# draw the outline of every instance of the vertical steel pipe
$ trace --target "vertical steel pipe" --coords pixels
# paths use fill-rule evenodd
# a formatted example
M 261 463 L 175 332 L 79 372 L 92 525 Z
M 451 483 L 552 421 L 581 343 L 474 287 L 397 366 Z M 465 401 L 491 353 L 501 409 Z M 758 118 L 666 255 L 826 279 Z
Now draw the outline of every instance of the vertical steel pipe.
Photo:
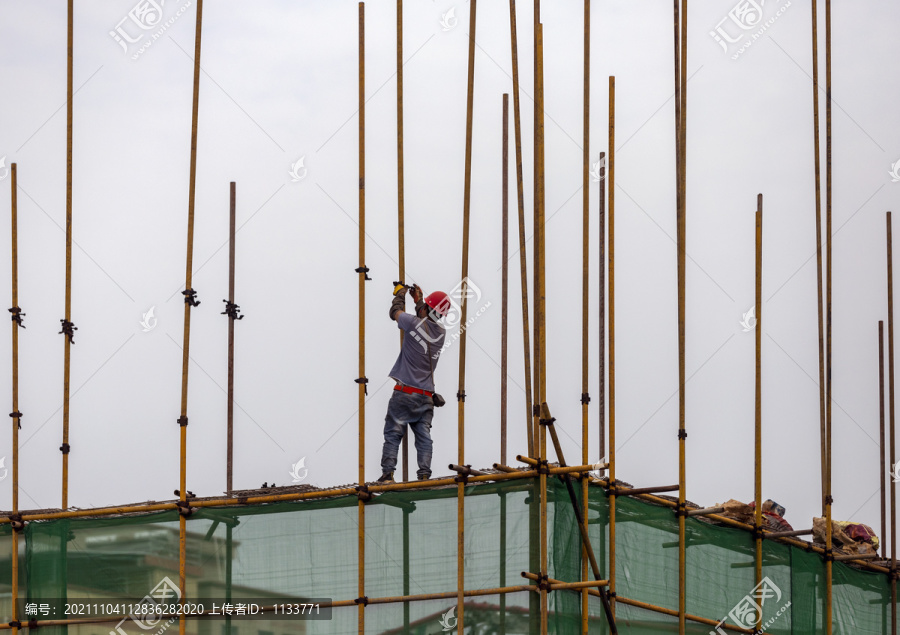
M 825 0 L 826 22 L 826 277 L 825 296 L 826 366 L 825 370 L 826 390 L 826 495 L 825 499 L 826 513 L 826 547 L 828 551 L 828 558 L 826 562 L 826 634 L 832 635 L 832 604 L 833 600 L 832 555 L 832 538 L 833 530 L 831 525 L 832 485 L 832 340 L 832 205 L 833 201 L 832 192 L 833 179 L 832 166 L 832 103 L 831 68 L 832 64 L 831 53 L 831 0 Z
M 891 470 L 896 464 L 895 443 L 894 354 L 893 321 L 893 288 L 892 265 L 892 233 L 891 212 L 886 212 L 887 279 L 888 325 L 888 361 L 889 451 Z M 891 558 L 889 567 L 891 571 L 891 635 L 896 635 L 896 580 L 895 576 L 897 552 L 896 547 L 896 485 L 892 477 L 890 484 L 889 496 L 890 500 L 891 532 Z
M 582 197 L 583 208 L 582 239 L 583 262 L 582 281 L 582 453 L 582 464 L 588 464 L 589 386 L 589 303 L 590 299 L 589 286 L 589 254 L 590 160 L 590 36 L 590 0 L 584 0 L 583 73 Z M 588 593 L 586 588 L 581 591 L 582 618 L 581 623 L 582 633 L 586 635 L 588 631 Z M 585 511 L 583 522 L 586 531 L 588 516 L 588 478 L 582 478 L 582 507 Z M 588 580 L 588 560 L 586 548 L 582 546 L 582 580 Z
M 196 182 L 196 166 L 198 127 L 200 65 L 203 0 L 198 0 L 196 17 L 193 80 L 191 138 L 187 236 L 185 282 L 185 290 L 182 373 L 180 424 L 180 462 L 179 499 L 184 507 L 187 498 L 186 475 L 187 443 L 186 433 L 188 422 L 187 415 L 191 309 L 193 305 L 192 274 Z M 186 516 L 182 512 L 179 516 L 179 585 L 182 598 L 186 597 L 185 565 L 186 561 Z M 182 614 L 179 618 L 179 635 L 185 635 L 186 617 Z
M 234 325 L 235 319 L 234 315 L 229 315 L 228 331 L 227 392 L 227 479 L 227 493 L 230 497 L 233 490 L 233 417 L 234 395 Z M 236 210 L 236 184 L 232 180 L 230 184 L 229 233 L 229 295 L 228 304 L 233 306 L 235 302 L 235 274 Z
M 608 167 L 608 262 L 608 301 L 609 323 L 608 345 L 609 367 L 608 372 L 609 394 L 609 447 L 608 472 L 610 488 L 615 488 L 616 484 L 615 460 L 616 456 L 615 421 L 615 293 L 614 243 L 615 229 L 614 203 L 615 199 L 615 76 L 610 76 L 609 80 Z M 615 616 L 616 566 L 616 499 L 615 490 L 611 489 L 609 496 L 609 580 L 610 602 L 613 616 Z
M 536 100 L 538 114 L 536 152 L 538 158 L 537 171 L 538 197 L 537 218 L 538 232 L 536 236 L 537 242 L 536 272 L 537 276 L 535 297 L 539 304 L 536 319 L 539 325 L 538 344 L 541 351 L 540 362 L 538 366 L 539 388 L 537 395 L 540 404 L 546 401 L 546 332 L 545 237 L 544 113 L 543 58 L 543 25 L 539 22 L 537 26 L 537 81 Z M 539 474 L 540 491 L 540 559 L 541 573 L 546 576 L 548 572 L 548 526 L 547 475 L 543 473 Z M 541 602 L 541 634 L 546 635 L 548 627 L 549 609 L 547 590 L 545 586 L 540 592 Z M 546 427 L 539 424 L 539 455 L 542 460 L 547 461 L 546 434 Z M 538 409 L 537 419 L 541 416 Z
M 11 178 L 11 259 L 12 323 L 12 484 L 12 514 L 17 515 L 19 510 L 18 503 L 18 452 L 19 448 L 18 433 L 21 415 L 18 409 L 18 336 L 19 322 L 21 314 L 18 305 L 17 195 L 17 163 L 12 163 L 10 168 Z M 14 528 L 11 534 L 11 612 L 12 634 L 16 635 L 18 629 L 15 625 L 18 619 L 17 605 L 18 601 L 18 531 Z
M 358 479 L 360 488 L 365 484 L 365 398 L 366 394 L 365 371 L 365 282 L 368 276 L 365 264 L 365 3 L 361 1 L 358 4 L 358 175 L 358 213 L 359 217 L 358 250 L 359 255 L 358 282 L 358 369 L 360 381 L 358 388 Z M 358 598 L 365 598 L 365 502 L 360 495 L 358 502 Z M 362 635 L 365 631 L 365 602 L 359 601 L 357 610 L 358 632 Z
M 761 377 L 762 361 L 761 356 L 762 334 L 762 256 L 763 195 L 759 193 L 757 201 L 755 244 L 756 263 L 755 272 L 755 298 L 756 314 L 755 343 L 755 479 L 754 483 L 755 501 L 755 525 L 756 529 L 755 542 L 756 559 L 755 563 L 756 585 L 762 581 L 762 432 L 762 390 Z M 762 628 L 762 615 L 759 614 L 757 624 L 757 630 Z
M 879 369 L 879 429 L 880 435 L 879 439 L 880 457 L 879 473 L 880 493 L 880 509 L 881 515 L 880 534 L 881 558 L 886 559 L 886 511 L 885 478 L 886 471 L 885 458 L 885 415 L 884 402 L 885 398 L 884 359 L 884 336 L 883 321 L 878 321 Z
M 397 36 L 396 74 L 397 78 L 397 155 L 398 177 L 398 281 L 405 281 L 405 230 L 404 207 L 404 169 L 403 118 L 403 13 L 402 0 L 397 0 L 396 30 Z M 402 471 L 402 480 L 406 483 L 409 479 L 409 437 L 407 429 L 403 435 L 401 451 Z M 400 343 L 402 348 L 404 333 L 401 329 L 400 334 Z M 408 611 L 408 604 L 405 604 L 405 611 Z
M 504 93 L 502 97 L 502 147 L 501 158 L 502 162 L 501 227 L 502 278 L 501 283 L 501 342 L 500 425 L 500 464 L 507 465 L 507 424 L 508 352 L 507 348 L 508 332 L 508 194 L 508 127 L 509 122 L 508 111 L 508 94 Z
M 66 331 L 71 322 L 72 242 L 73 143 L 73 81 L 74 37 L 73 33 L 74 11 L 73 0 L 67 0 L 67 114 L 66 137 L 66 245 L 65 268 L 66 272 L 65 305 L 65 317 L 63 321 L 64 349 L 63 412 L 63 427 L 61 451 L 62 455 L 62 509 L 68 509 L 68 456 L 69 452 L 70 384 L 70 357 L 71 337 Z
M 607 353 L 606 330 L 606 214 L 606 152 L 600 152 L 598 165 L 599 191 L 599 197 L 598 278 L 598 285 L 599 307 L 598 313 L 599 329 L 599 362 L 598 367 L 599 385 L 598 404 L 597 408 L 599 421 L 599 455 L 601 462 L 606 456 L 606 372 Z
M 510 25 L 513 93 L 513 114 L 516 160 L 516 175 L 519 241 L 519 251 L 522 305 L 525 390 L 526 396 L 526 433 L 529 456 L 535 457 L 532 418 L 532 410 L 533 406 L 531 376 L 532 377 L 528 295 L 527 265 L 524 206 L 524 187 L 519 90 L 516 8 L 514 0 L 510 0 Z
M 467 83 L 465 159 L 461 283 L 462 292 L 460 330 L 459 386 L 457 395 L 458 403 L 458 465 L 464 465 L 465 445 L 465 380 L 467 329 L 468 287 L 468 273 L 472 144 L 474 85 L 475 46 L 476 30 L 476 0 L 471 0 L 469 16 L 469 35 Z M 458 631 L 464 633 L 464 562 L 465 558 L 464 509 L 465 482 L 458 483 L 457 494 L 458 527 L 457 538 L 457 569 Z
M 686 595 L 686 537 L 685 533 L 686 475 L 685 443 L 686 439 L 686 350 L 685 335 L 686 313 L 686 229 L 685 224 L 686 208 L 685 204 L 686 188 L 685 172 L 686 168 L 685 138 L 686 108 L 686 61 L 687 57 L 686 36 L 686 0 L 682 0 L 682 11 L 679 10 L 679 0 L 674 1 L 674 24 L 676 103 L 676 167 L 677 189 L 676 197 L 677 241 L 678 330 L 679 413 L 678 449 L 679 463 L 679 491 L 678 514 L 679 536 L 679 634 L 685 634 Z
M 821 188 L 819 106 L 818 35 L 817 0 L 812 0 L 812 48 L 814 147 L 816 247 L 817 267 L 818 338 L 819 370 L 820 428 L 822 513 L 824 517 L 826 469 L 826 427 L 825 358 L 823 281 L 822 260 L 823 262 L 822 245 Z

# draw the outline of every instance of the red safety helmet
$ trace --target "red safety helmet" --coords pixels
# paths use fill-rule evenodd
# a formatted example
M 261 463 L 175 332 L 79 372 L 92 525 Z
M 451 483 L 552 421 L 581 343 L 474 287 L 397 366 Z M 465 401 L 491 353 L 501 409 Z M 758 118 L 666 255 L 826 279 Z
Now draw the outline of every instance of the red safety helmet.
M 441 318 L 445 316 L 449 310 L 450 306 L 450 301 L 446 293 L 439 291 L 435 291 L 424 298 L 424 302 Z

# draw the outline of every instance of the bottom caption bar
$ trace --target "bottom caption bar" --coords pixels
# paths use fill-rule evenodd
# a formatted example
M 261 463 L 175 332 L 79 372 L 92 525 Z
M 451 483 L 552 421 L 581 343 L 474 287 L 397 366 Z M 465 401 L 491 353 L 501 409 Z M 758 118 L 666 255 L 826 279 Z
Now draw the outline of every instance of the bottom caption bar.
M 332 616 L 332 598 L 302 598 L 278 597 L 256 598 L 193 598 L 182 601 L 178 598 L 152 598 L 146 595 L 143 599 L 51 598 L 19 598 L 18 603 L 18 614 L 22 622 L 66 619 L 114 621 L 120 619 L 122 624 L 131 620 L 145 630 L 152 628 L 165 619 L 185 617 L 196 619 L 330 620 Z

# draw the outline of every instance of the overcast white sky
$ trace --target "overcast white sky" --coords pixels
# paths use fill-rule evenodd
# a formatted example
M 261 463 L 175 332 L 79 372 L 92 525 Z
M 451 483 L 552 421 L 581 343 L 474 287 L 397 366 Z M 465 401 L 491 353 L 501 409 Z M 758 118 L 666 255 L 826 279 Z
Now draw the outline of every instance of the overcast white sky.
M 305 456 L 306 483 L 327 486 L 352 482 L 357 474 L 357 55 L 357 2 L 215 0 L 204 11 L 193 284 L 203 304 L 192 312 L 187 488 L 201 496 L 225 490 L 226 333 L 228 182 L 237 181 L 237 301 L 247 318 L 236 325 L 235 488 L 291 484 L 291 466 Z M 820 506 L 810 5 L 800 0 L 767 0 L 763 20 L 774 21 L 747 51 L 723 50 L 709 32 L 740 30 L 728 17 L 733 2 L 692 1 L 689 26 L 687 353 L 688 499 L 703 504 L 753 497 L 754 335 L 741 329 L 741 317 L 754 303 L 754 214 L 757 192 L 765 195 L 765 258 L 763 343 L 764 495 L 783 504 L 794 527 L 806 527 Z M 167 0 L 162 25 L 142 32 L 129 18 L 129 1 L 75 4 L 73 321 L 78 328 L 72 353 L 70 504 L 83 507 L 170 497 L 178 484 L 180 377 L 195 1 Z M 616 75 L 617 432 L 619 477 L 639 487 L 677 483 L 677 376 L 672 19 L 670 2 L 609 0 L 592 4 L 591 156 L 607 150 L 607 77 Z M 888 0 L 834 1 L 834 517 L 879 525 L 877 321 L 886 318 L 884 215 L 900 194 L 890 172 L 900 153 L 894 44 L 900 9 Z M 27 314 L 20 342 L 20 506 L 27 509 L 60 505 L 63 343 L 58 331 L 64 305 L 66 4 L 50 0 L 0 6 L 0 156 L 19 165 L 20 305 Z M 407 279 L 430 291 L 452 289 L 460 280 L 463 195 L 468 4 L 457 0 L 406 2 L 404 44 Z M 581 321 L 582 2 L 545 2 L 548 397 L 570 463 L 580 457 Z M 499 459 L 501 99 L 511 88 L 508 2 L 480 2 L 477 29 L 470 276 L 483 295 L 470 311 L 491 303 L 470 329 L 466 386 L 466 462 L 484 468 Z M 386 314 L 397 269 L 395 3 L 375 0 L 366 4 L 367 256 L 372 281 L 367 284 L 367 477 L 378 477 L 383 423 L 399 336 Z M 509 458 L 526 451 L 518 254 L 510 260 Z M 436 475 L 456 459 L 458 344 L 444 353 L 436 374 L 438 389 L 451 400 L 434 421 Z M 521 2 L 518 15 L 527 235 L 531 236 L 532 7 Z M 597 295 L 591 295 L 591 394 L 597 404 Z M 591 182 L 592 291 L 597 281 L 598 183 Z M 149 48 L 122 46 L 109 34 L 118 26 L 131 36 L 161 33 Z M 0 168 L 0 215 L 9 215 L 9 176 Z M 597 410 L 591 406 L 590 461 L 598 461 Z M 0 259 L 0 297 L 10 297 L 8 259 Z M 10 476 L 0 491 L 0 507 L 11 507 Z M 145 333 L 141 317 L 153 306 L 157 324 Z M 8 470 L 12 452 L 8 432 L 0 447 Z M 0 339 L 0 359 L 10 359 L 10 338 Z M 515 186 L 510 183 L 511 220 L 515 221 Z M 9 254 L 8 232 L 1 233 L 0 250 Z M 517 227 L 510 225 L 511 254 L 517 243 Z M 8 362 L 0 380 L 11 385 Z

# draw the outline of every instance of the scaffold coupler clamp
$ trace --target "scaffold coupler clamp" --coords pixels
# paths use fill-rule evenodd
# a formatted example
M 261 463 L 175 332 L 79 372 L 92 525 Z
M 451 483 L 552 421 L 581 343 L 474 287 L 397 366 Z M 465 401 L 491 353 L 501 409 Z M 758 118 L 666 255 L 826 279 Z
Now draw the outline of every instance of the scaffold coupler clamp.
M 185 303 L 193 307 L 197 307 L 202 303 L 196 299 L 197 291 L 192 289 L 193 288 L 188 288 L 181 292 L 185 297 Z
M 533 404 L 532 407 L 532 416 L 535 417 L 539 417 L 540 415 L 540 406 L 537 404 Z
M 678 430 L 678 439 L 681 440 L 686 440 L 687 436 L 687 431 L 683 428 L 682 428 Z
M 688 517 L 687 510 L 687 502 L 677 502 L 674 511 L 676 517 Z
M 834 501 L 831 495 L 830 494 L 825 497 L 824 501 L 826 505 L 832 505 Z
M 240 306 L 226 299 L 222 299 L 226 304 L 226 309 L 221 314 L 229 316 L 230 319 L 234 320 L 238 320 L 243 319 L 244 315 L 240 315 Z
M 14 419 L 17 423 L 18 427 L 18 429 L 21 429 L 21 419 L 23 416 L 22 412 L 17 411 L 9 413 L 9 416 Z
M 548 426 L 553 425 L 556 420 L 556 418 L 555 417 L 551 417 L 546 419 L 544 418 L 540 418 L 539 420 L 539 424 L 543 426 Z
M 175 501 L 177 506 L 179 515 L 187 518 L 191 516 L 195 512 L 195 508 L 191 507 L 189 500 L 181 501 Z
M 62 454 L 66 455 L 70 452 L 71 446 L 66 442 L 64 442 L 59 448 Z
M 468 484 L 469 473 L 459 472 L 453 480 L 457 483 Z M 467 464 L 462 466 L 471 469 L 471 464 Z
M 367 485 L 363 484 L 356 487 L 357 496 L 359 500 L 363 502 L 369 502 L 372 498 L 372 494 L 369 490 Z
M 362 604 L 360 605 L 366 606 L 369 604 L 369 600 L 367 596 L 361 596 L 363 597 L 356 598 L 354 599 L 354 603 L 358 605 Z
M 754 540 L 762 540 L 764 537 L 763 527 L 760 525 L 754 526 L 751 533 Z
M 20 307 L 16 306 L 7 310 L 11 313 L 11 320 L 17 323 L 19 327 L 25 328 L 23 323 L 23 319 L 26 314 L 22 311 Z
M 355 269 L 355 272 L 364 274 L 364 281 L 368 281 L 373 279 L 367 275 L 370 270 L 367 266 L 363 265 Z
M 834 555 L 833 548 L 826 548 L 824 551 L 823 555 L 823 559 L 827 562 L 834 562 Z
M 10 628 L 15 628 L 19 629 L 23 627 L 21 621 L 17 620 L 13 620 L 7 623 Z M 29 623 L 29 629 L 30 627 L 30 621 Z
M 549 580 L 549 576 L 542 572 L 538 574 L 537 587 L 541 590 L 549 592 L 551 591 L 551 586 Z
M 58 334 L 65 334 L 68 338 L 70 344 L 74 344 L 74 331 L 79 329 L 73 325 L 75 324 L 65 319 L 60 319 L 61 325 L 61 330 Z
M 465 402 L 466 395 L 465 390 L 459 390 L 456 394 L 457 400 L 460 402 Z
M 25 528 L 25 523 L 22 519 L 22 515 L 19 513 L 13 513 L 8 516 L 12 529 L 16 531 L 20 531 Z
M 368 394 L 367 390 L 368 378 L 366 377 L 361 377 L 354 380 L 354 382 L 358 384 L 363 385 L 364 389 L 364 395 L 367 396 Z
M 545 459 L 538 459 L 538 464 L 535 468 L 538 474 L 550 475 L 549 462 Z
M 181 415 L 176 421 L 180 427 L 186 427 L 188 424 L 188 417 L 185 415 Z
M 591 399 L 589 393 L 586 392 L 581 394 L 581 402 L 583 405 L 587 405 L 590 403 Z

